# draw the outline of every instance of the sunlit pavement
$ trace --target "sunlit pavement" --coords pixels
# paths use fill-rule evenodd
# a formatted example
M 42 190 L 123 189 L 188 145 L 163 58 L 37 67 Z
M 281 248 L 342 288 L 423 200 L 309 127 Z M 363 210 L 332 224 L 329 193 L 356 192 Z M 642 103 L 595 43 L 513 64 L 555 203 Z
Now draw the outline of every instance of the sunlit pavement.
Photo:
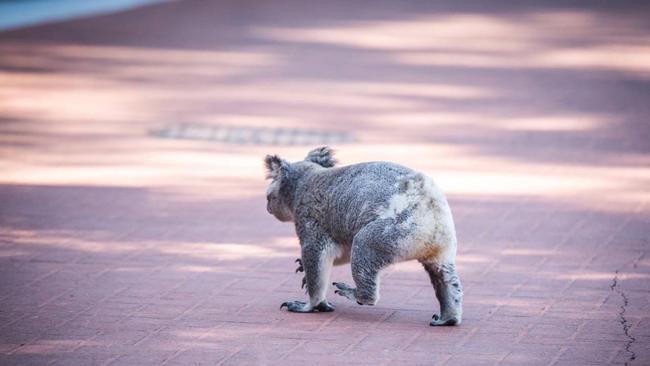
M 0 365 L 329 365 L 333 364 L 412 365 L 586 365 L 650 363 L 650 103 L 650 40 L 649 6 L 614 1 L 609 8 L 511 2 L 506 6 L 481 1 L 475 4 L 391 2 L 231 2 L 183 1 L 149 6 L 121 13 L 0 34 Z M 189 125 L 215 130 L 320 131 L 343 134 L 352 140 L 333 143 L 343 164 L 372 160 L 392 160 L 427 172 L 446 190 L 455 216 L 459 238 L 458 266 L 465 289 L 464 323 L 459 327 L 433 328 L 427 324 L 437 309 L 429 279 L 417 263 L 402 263 L 383 273 L 380 302 L 375 307 L 359 306 L 329 292 L 337 311 L 324 314 L 292 314 L 278 308 L 283 301 L 305 299 L 295 267 L 299 247 L 291 226 L 274 221 L 265 211 L 263 155 L 272 151 L 292 160 L 302 159 L 313 143 L 302 140 L 259 141 L 246 136 L 231 139 L 191 132 L 166 137 L 154 132 Z M 350 281 L 349 266 L 336 268 L 331 279 Z

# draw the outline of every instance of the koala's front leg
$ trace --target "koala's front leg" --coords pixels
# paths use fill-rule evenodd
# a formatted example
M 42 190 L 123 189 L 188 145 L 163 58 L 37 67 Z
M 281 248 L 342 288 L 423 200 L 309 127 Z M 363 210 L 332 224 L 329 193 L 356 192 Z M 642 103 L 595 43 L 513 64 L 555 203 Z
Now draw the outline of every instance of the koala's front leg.
M 332 250 L 329 243 L 325 244 L 307 242 L 302 245 L 301 262 L 302 267 L 305 273 L 304 282 L 307 287 L 307 291 L 310 297 L 309 302 L 296 301 L 286 302 L 281 305 L 281 308 L 286 306 L 290 312 L 300 312 L 304 313 L 311 312 L 329 312 L 335 310 L 326 300 L 327 285 L 329 282 L 330 273 L 334 258 L 331 254 Z

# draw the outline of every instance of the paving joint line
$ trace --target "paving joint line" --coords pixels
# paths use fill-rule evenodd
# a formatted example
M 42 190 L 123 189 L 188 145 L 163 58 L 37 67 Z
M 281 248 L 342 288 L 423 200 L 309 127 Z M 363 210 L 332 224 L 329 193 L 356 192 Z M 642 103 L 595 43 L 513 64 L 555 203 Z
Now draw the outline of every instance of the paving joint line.
M 422 333 L 425 332 L 421 330 L 414 333 L 417 333 L 415 334 L 409 338 L 407 340 L 403 345 L 398 348 L 400 351 L 404 351 L 417 339 L 422 336 Z
M 182 353 L 188 350 L 189 349 L 180 349 L 175 352 L 175 353 L 168 357 L 164 359 L 160 365 L 161 366 L 163 366 L 175 358 Z
M 335 312 L 334 316 L 333 316 L 329 319 L 325 320 L 316 330 L 317 333 L 319 333 L 327 326 L 335 320 L 339 318 L 340 316 L 340 312 Z
M 240 352 L 242 349 L 242 347 L 237 347 L 236 350 L 229 355 L 224 358 L 217 363 L 216 362 L 215 366 L 219 366 L 223 364 L 230 359 Z
M 166 324 L 155 329 L 151 332 L 133 344 L 134 347 L 140 344 L 153 336 L 158 333 L 168 325 Z M 171 318 L 172 321 L 178 320 L 187 313 L 192 310 L 199 306 L 207 300 L 202 300 L 185 310 L 175 317 Z M 183 282 L 175 286 L 166 292 L 161 296 L 167 295 L 183 285 L 185 283 Z
M 293 351 L 297 349 L 306 343 L 306 340 L 302 339 L 303 340 L 299 340 L 296 345 L 295 345 L 282 354 L 278 359 L 278 361 L 282 361 L 283 360 L 290 355 Z
M 120 357 L 123 355 L 117 355 L 117 356 L 110 358 L 100 365 L 101 366 L 108 366 L 113 363 Z
M 558 352 L 556 354 L 551 360 L 548 365 L 548 366 L 552 366 L 556 364 L 561 356 L 568 350 L 568 347 L 564 346 L 562 346 Z
M 341 355 L 345 355 L 349 352 L 355 347 L 361 343 L 362 341 L 368 337 L 368 334 L 367 333 L 359 337 L 353 342 L 352 342 L 346 347 L 342 350 Z
M 459 348 L 463 347 L 466 342 L 478 332 L 478 327 L 474 327 L 473 329 L 468 332 L 466 336 L 462 338 L 460 342 L 457 344 L 455 348 Z

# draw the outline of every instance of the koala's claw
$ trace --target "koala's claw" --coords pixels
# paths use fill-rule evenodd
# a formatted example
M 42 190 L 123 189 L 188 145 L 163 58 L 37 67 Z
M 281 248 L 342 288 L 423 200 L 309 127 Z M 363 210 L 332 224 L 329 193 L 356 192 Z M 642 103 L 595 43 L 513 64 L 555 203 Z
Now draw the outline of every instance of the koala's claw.
M 302 282 L 301 289 L 305 287 L 306 285 L 306 277 L 303 277 Z
M 299 265 L 295 272 L 296 273 L 300 272 L 304 272 L 304 269 L 301 258 L 299 258 L 294 261 Z
M 339 282 L 333 282 L 332 284 L 336 287 L 341 290 L 353 290 L 355 289 L 351 287 L 345 283 Z
M 456 318 L 440 319 L 439 315 L 438 314 L 434 314 L 430 323 L 430 326 L 453 326 L 457 324 L 458 324 L 458 320 Z
M 320 312 L 330 312 L 334 311 L 334 307 L 326 301 L 321 302 L 317 306 L 313 307 L 308 304 L 308 303 L 300 301 L 291 301 L 282 303 L 280 309 L 286 307 L 289 312 L 303 313 Z
M 335 289 L 335 294 L 346 297 L 348 299 L 353 301 L 357 301 L 357 303 L 360 303 L 356 300 L 355 293 L 355 289 L 344 283 L 338 282 L 334 282 L 333 284 L 337 289 L 336 291 Z
M 296 301 L 292 301 L 288 302 L 285 302 L 281 304 L 280 308 L 281 310 L 283 307 L 287 307 L 288 312 L 308 312 L 312 311 L 308 307 L 306 302 Z

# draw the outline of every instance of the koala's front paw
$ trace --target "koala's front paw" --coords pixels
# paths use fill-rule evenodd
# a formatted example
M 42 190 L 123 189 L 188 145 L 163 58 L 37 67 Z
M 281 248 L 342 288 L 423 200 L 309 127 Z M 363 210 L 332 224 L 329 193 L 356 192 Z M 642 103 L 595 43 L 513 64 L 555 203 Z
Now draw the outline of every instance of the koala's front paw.
M 317 305 L 314 309 L 319 312 L 331 312 L 335 310 L 335 308 L 330 304 L 326 301 L 323 301 Z
M 296 273 L 300 272 L 304 272 L 304 269 L 301 258 L 299 258 L 294 261 L 299 265 L 295 272 Z
M 320 312 L 331 312 L 335 310 L 333 306 L 326 301 L 323 301 L 313 308 L 309 303 L 298 301 L 291 301 L 289 302 L 285 302 L 281 305 L 280 309 L 286 307 L 289 312 L 303 313 Z
M 286 302 L 282 303 L 280 308 L 281 310 L 283 307 L 287 307 L 288 312 L 300 312 L 298 313 L 312 312 L 312 308 L 311 307 L 308 303 L 299 301 L 289 301 L 291 302 Z
M 456 325 L 460 323 L 455 317 L 445 318 L 447 319 L 442 319 L 437 315 L 439 314 L 434 314 L 430 323 L 431 326 L 452 326 Z

